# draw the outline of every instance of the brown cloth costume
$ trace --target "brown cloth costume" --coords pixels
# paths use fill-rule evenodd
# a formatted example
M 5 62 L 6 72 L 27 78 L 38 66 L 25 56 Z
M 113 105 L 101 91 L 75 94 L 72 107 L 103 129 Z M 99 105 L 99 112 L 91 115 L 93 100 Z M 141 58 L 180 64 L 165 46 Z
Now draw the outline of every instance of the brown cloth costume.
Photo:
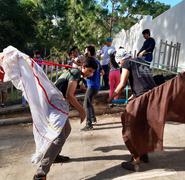
M 174 78 L 161 85 L 150 90 L 142 95 L 130 101 L 126 107 L 126 111 L 122 114 L 121 118 L 123 127 L 123 131 L 122 132 L 124 141 L 128 149 L 135 157 L 140 156 L 146 153 L 150 152 L 163 150 L 163 135 L 165 123 L 167 121 L 172 121 L 176 122 L 185 123 L 185 99 L 184 101 L 185 93 L 185 72 L 178 75 Z

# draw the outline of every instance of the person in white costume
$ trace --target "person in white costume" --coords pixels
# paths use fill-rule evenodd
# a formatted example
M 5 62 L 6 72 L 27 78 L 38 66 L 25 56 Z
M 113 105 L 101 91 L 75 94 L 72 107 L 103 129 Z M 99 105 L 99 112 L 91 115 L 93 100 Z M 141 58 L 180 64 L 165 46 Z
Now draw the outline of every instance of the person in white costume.
M 68 103 L 61 92 L 57 89 L 55 85 L 49 80 L 41 67 L 34 61 L 30 57 L 11 46 L 6 47 L 1 54 L 0 52 L 0 64 L 3 68 L 5 72 L 4 81 L 11 81 L 16 88 L 22 91 L 24 96 L 29 104 L 32 116 L 33 122 L 33 130 L 34 138 L 36 146 L 36 151 L 32 158 L 32 162 L 38 164 L 39 162 L 39 166 L 36 173 L 32 179 L 39 180 L 45 180 L 46 176 L 50 169 L 50 167 L 56 158 L 59 154 L 64 144 L 66 139 L 69 135 L 71 130 L 70 124 L 68 120 L 68 116 L 69 110 Z

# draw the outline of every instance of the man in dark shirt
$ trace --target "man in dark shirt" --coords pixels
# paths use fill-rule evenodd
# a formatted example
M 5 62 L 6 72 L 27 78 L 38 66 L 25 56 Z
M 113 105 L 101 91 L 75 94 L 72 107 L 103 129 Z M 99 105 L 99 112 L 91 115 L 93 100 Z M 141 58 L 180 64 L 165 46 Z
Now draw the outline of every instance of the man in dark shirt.
M 119 49 L 116 55 L 116 61 L 121 64 L 122 70 L 122 72 L 120 82 L 113 94 L 112 97 L 108 98 L 110 103 L 114 97 L 119 94 L 120 94 L 121 90 L 125 87 L 128 81 L 129 81 L 131 88 L 134 97 L 137 97 L 143 94 L 151 89 L 155 87 L 155 83 L 152 77 L 151 70 L 150 72 L 150 67 L 143 60 L 138 58 L 136 61 L 131 59 L 131 56 L 122 49 Z M 136 171 L 136 166 L 135 165 L 140 163 L 140 161 L 147 162 L 148 162 L 148 156 L 149 155 L 145 154 L 144 155 L 135 159 L 132 157 L 131 161 L 122 163 L 122 167 L 126 169 Z M 128 145 L 125 141 L 125 143 L 128 148 Z
M 115 90 L 115 91 L 113 94 L 114 97 L 123 87 L 125 87 L 128 81 L 129 79 L 129 81 L 133 95 L 136 97 L 140 95 L 141 95 L 154 87 L 155 87 L 155 83 L 153 79 L 150 67 L 145 62 L 143 59 L 137 58 L 137 60 L 133 60 L 132 62 L 131 56 L 128 52 L 127 54 L 124 49 L 119 49 L 116 54 L 116 60 L 119 64 L 120 63 L 122 70 L 121 79 L 119 84 Z
M 65 71 L 64 71 L 55 84 L 58 89 L 62 92 L 64 96 L 73 107 L 78 111 L 82 121 L 84 120 L 86 115 L 85 111 L 83 107 L 78 101 L 74 95 L 77 87 L 78 81 L 80 81 L 81 77 L 81 76 L 86 77 L 91 77 L 97 68 L 97 64 L 92 57 L 90 57 L 86 59 L 83 64 L 81 70 L 77 68 L 68 69 Z
M 150 63 L 152 61 L 153 57 L 152 53 L 153 53 L 155 46 L 155 40 L 151 37 L 150 36 L 150 31 L 149 29 L 145 29 L 142 33 L 144 38 L 147 39 L 144 42 L 142 47 L 138 53 L 137 56 L 141 58 L 142 56 L 144 59 L 144 60 Z

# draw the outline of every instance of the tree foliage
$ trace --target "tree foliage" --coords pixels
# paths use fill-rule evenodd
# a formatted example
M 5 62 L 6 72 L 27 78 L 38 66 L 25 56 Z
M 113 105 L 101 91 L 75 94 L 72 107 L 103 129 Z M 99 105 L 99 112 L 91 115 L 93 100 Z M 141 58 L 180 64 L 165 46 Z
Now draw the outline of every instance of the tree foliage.
M 49 49 L 53 48 L 64 51 L 73 45 L 76 45 L 82 49 L 87 43 L 98 45 L 102 44 L 104 38 L 119 32 L 123 28 L 128 29 L 138 21 L 137 14 L 144 15 L 151 15 L 155 17 L 159 15 L 171 7 L 170 6 L 151 0 L 87 0 L 15 0 L 0 0 L 0 7 L 1 11 L 0 16 L 0 38 L 1 42 L 0 46 L 1 50 L 10 44 L 20 49 L 43 49 L 41 48 Z

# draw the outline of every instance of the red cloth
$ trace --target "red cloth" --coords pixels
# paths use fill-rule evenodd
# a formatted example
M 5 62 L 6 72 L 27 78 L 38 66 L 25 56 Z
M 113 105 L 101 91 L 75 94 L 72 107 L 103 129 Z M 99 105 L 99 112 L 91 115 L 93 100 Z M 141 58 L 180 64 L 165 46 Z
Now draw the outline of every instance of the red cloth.
M 4 77 L 4 73 L 5 74 L 3 69 L 0 65 L 0 82 L 3 82 Z
M 123 138 L 127 147 L 132 154 L 135 154 L 135 156 L 142 155 L 149 152 L 158 151 L 163 150 L 163 137 L 165 122 L 168 121 L 172 121 L 176 122 L 185 123 L 185 109 L 184 111 L 185 103 L 184 99 L 185 95 L 185 73 L 182 73 L 174 78 L 159 86 L 130 101 L 126 107 L 126 111 L 121 116 L 123 128 Z

